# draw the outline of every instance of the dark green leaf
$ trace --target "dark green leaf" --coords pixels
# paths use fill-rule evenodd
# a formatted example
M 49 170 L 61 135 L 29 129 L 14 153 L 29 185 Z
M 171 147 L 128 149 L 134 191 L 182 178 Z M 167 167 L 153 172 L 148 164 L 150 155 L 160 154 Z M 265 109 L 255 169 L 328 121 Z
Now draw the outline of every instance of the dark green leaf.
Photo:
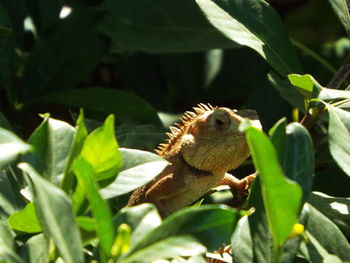
M 86 77 L 94 68 L 106 50 L 107 46 L 105 39 L 101 37 L 100 33 L 97 31 L 96 26 L 99 20 L 99 12 L 91 9 L 85 9 L 81 10 L 77 9 L 66 19 L 60 20 L 56 28 L 48 32 L 48 34 L 38 40 L 34 50 L 30 54 L 23 75 L 19 92 L 20 96 L 20 102 L 29 103 L 40 102 L 38 95 L 49 92 L 72 88 L 76 84 Z
M 73 165 L 73 170 L 77 177 L 79 182 L 84 188 L 90 203 L 92 213 L 96 221 L 96 231 L 98 236 L 102 251 L 106 257 L 110 255 L 112 246 L 115 238 L 115 230 L 112 223 L 112 215 L 107 203 L 101 197 L 98 192 L 98 186 L 94 180 L 95 176 L 93 168 L 86 160 L 80 157 L 81 158 L 76 159 Z
M 297 182 L 303 190 L 303 201 L 305 202 L 312 188 L 314 164 L 314 154 L 311 137 L 305 127 L 297 123 L 292 123 L 286 126 L 285 122 L 275 125 L 270 132 L 272 141 L 275 147 L 284 172 L 287 177 Z
M 202 15 L 193 1 L 179 0 L 175 1 L 153 0 L 136 1 L 134 0 L 124 0 L 118 1 L 108 0 L 103 5 L 106 15 L 99 28 L 105 33 L 110 36 L 117 46 L 123 49 L 127 49 L 137 50 L 155 53 L 176 52 L 183 52 L 205 50 L 216 48 L 235 47 L 233 43 L 224 37 L 211 26 Z
M 336 255 L 344 261 L 350 261 L 350 244 L 335 224 L 316 209 L 310 205 L 307 205 L 303 208 L 308 210 L 308 216 L 306 228 L 306 234 L 309 240 L 309 242 L 304 243 L 301 247 L 301 253 L 304 257 L 312 262 L 322 262 L 322 260 L 330 254 Z
M 34 236 L 27 240 L 27 242 L 21 247 L 20 251 L 20 255 L 24 258 L 25 262 L 29 262 L 44 263 L 48 262 L 49 252 L 49 243 L 45 237 L 44 234 L 39 234 Z
M 5 170 L 6 171 L 0 172 L 0 218 L 8 218 L 8 216 L 17 211 L 21 210 L 25 205 L 24 199 L 22 195 L 20 193 L 20 187 L 14 177 L 10 172 Z
M 7 167 L 10 163 L 17 159 L 19 155 L 29 151 L 32 147 L 24 142 L 14 134 L 11 132 L 2 128 L 0 128 L 0 171 Z
M 8 130 L 13 130 L 10 123 L 9 122 L 3 113 L 0 112 L 0 127 Z
M 33 197 L 33 201 L 35 205 L 38 218 L 44 233 L 48 239 L 52 239 L 57 247 L 60 254 L 65 261 L 69 263 L 76 263 L 83 262 L 83 254 L 81 237 L 75 221 L 73 212 L 71 206 L 71 201 L 67 195 L 61 190 L 44 179 L 27 163 L 20 163 L 19 168 L 25 172 L 28 176 L 27 178 L 32 190 Z
M 90 88 L 66 90 L 51 94 L 40 99 L 41 100 L 53 103 L 66 105 L 68 106 L 81 107 L 85 109 L 101 112 L 107 114 L 113 113 L 119 122 L 133 123 L 161 125 L 160 121 L 155 110 L 144 100 L 130 93 L 121 90 L 104 88 L 102 87 L 90 87 Z
M 117 138 L 118 142 L 121 147 L 129 148 L 133 148 L 142 150 L 153 151 L 157 147 L 160 142 L 165 140 L 166 136 L 164 129 L 158 126 L 147 124 L 143 124 L 139 125 L 135 124 L 121 124 L 123 125 L 118 125 L 118 129 L 116 130 L 117 134 Z M 171 125 L 176 121 L 174 121 L 165 127 L 167 127 Z
M 329 134 L 329 146 L 331 154 L 333 158 L 339 166 L 346 174 L 350 176 L 350 131 L 349 133 L 350 125 L 350 112 L 334 107 L 328 104 L 327 106 L 329 113 L 329 126 L 328 130 Z
M 11 215 L 8 222 L 12 229 L 24 232 L 31 233 L 41 232 L 42 230 L 39 222 L 36 215 L 34 203 L 30 202 L 32 203 L 28 203 L 24 209 Z
M 120 152 L 118 149 L 118 144 L 115 137 L 114 126 L 114 115 L 110 115 L 105 121 L 103 125 L 95 130 L 87 136 L 84 142 L 83 146 L 81 150 L 81 156 L 90 164 L 93 169 L 94 175 L 94 180 L 98 181 L 113 178 L 116 176 L 122 164 L 122 157 Z
M 262 184 L 262 194 L 265 208 L 269 224 L 271 228 L 273 235 L 275 254 L 277 249 L 280 249 L 286 240 L 293 226 L 297 221 L 298 213 L 300 208 L 300 204 L 302 196 L 302 192 L 299 186 L 295 182 L 291 181 L 285 177 L 282 169 L 279 163 L 277 153 L 273 145 L 265 134 L 256 128 L 251 126 L 245 129 L 247 136 L 247 141 L 252 154 L 254 165 L 259 173 Z
M 232 40 L 242 45 L 245 45 L 255 50 L 278 72 L 283 76 L 293 73 L 301 73 L 301 68 L 294 49 L 289 39 L 283 26 L 283 22 L 277 13 L 265 1 L 247 0 L 241 0 L 237 1 L 231 0 L 195 0 L 208 19 L 219 31 Z
M 340 21 L 344 27 L 348 35 L 350 36 L 350 10 L 349 12 L 350 5 L 348 0 L 328 0 L 330 3 L 333 9 L 338 17 Z
M 271 72 L 268 76 L 268 78 L 274 88 L 276 88 L 284 99 L 293 106 L 303 111 L 305 111 L 305 107 L 304 100 L 303 96 L 298 92 L 296 88 L 295 88 L 287 81 L 281 78 L 276 74 Z
M 33 0 L 28 2 L 31 15 L 35 24 L 36 28 L 39 32 L 41 34 L 45 33 L 45 31 L 51 27 L 60 20 L 59 16 L 60 12 L 64 3 L 64 0 L 55 0 L 48 2 L 44 0 Z
M 30 152 L 23 157 L 23 161 L 27 162 L 32 165 L 35 169 L 47 179 L 58 185 L 60 185 L 68 159 L 68 155 L 70 151 L 75 132 L 74 128 L 67 123 L 50 118 L 47 114 L 40 126 L 33 132 L 28 141 L 34 148 L 34 152 Z
M 101 190 L 100 193 L 104 198 L 112 198 L 132 191 L 149 182 L 163 170 L 169 163 L 157 155 L 155 154 L 143 151 L 130 149 L 119 149 L 122 155 L 123 163 L 122 167 L 116 179 L 109 185 Z
M 309 203 L 319 211 L 323 213 L 326 216 L 341 229 L 344 234 L 348 239 L 350 236 L 350 198 L 343 198 L 330 196 L 320 192 L 312 192 L 308 200 Z

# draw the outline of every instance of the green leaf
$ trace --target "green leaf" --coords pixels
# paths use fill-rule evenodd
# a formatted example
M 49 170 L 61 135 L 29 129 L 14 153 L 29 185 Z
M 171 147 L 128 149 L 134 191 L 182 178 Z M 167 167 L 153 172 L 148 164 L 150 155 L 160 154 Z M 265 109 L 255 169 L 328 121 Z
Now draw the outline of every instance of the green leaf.
M 49 117 L 49 115 L 45 115 L 42 123 L 35 130 L 28 140 L 28 143 L 34 147 L 34 152 L 31 152 L 25 155 L 22 160 L 28 163 L 47 179 L 57 185 L 60 185 L 64 174 L 65 167 L 67 164 L 69 154 L 75 133 L 74 128 L 67 123 Z
M 73 186 L 73 182 L 75 178 L 75 177 L 71 170 L 72 167 L 71 167 L 74 160 L 80 153 L 83 146 L 84 141 L 88 134 L 88 132 L 84 122 L 84 114 L 83 110 L 81 110 L 78 118 L 76 123 L 75 130 L 76 130 L 71 147 L 68 158 L 67 163 L 64 170 L 64 174 L 61 185 L 63 190 L 67 192 L 67 193 L 71 191 Z
M 38 39 L 34 49 L 28 58 L 18 92 L 20 98 L 20 102 L 24 102 L 28 106 L 32 103 L 41 103 L 39 95 L 59 90 L 72 88 L 76 84 L 84 79 L 95 67 L 100 61 L 107 48 L 107 44 L 106 39 L 101 36 L 96 27 L 99 20 L 99 11 L 95 9 L 83 9 L 75 8 L 71 15 L 64 19 L 59 20 L 58 24 L 53 29 L 48 31 L 43 37 Z
M 284 172 L 288 178 L 297 182 L 301 187 L 303 191 L 303 201 L 304 203 L 310 193 L 312 188 L 314 164 L 314 153 L 311 136 L 305 127 L 297 123 L 292 123 L 287 126 L 284 119 L 284 122 L 279 122 L 270 130 L 271 140 L 274 145 Z
M 11 215 L 8 222 L 12 229 L 24 232 L 31 233 L 41 232 L 42 230 L 40 224 L 36 215 L 34 203 L 31 202 L 26 205 L 24 209 Z
M 106 14 L 102 22 L 99 27 L 101 31 L 108 35 L 119 48 L 129 50 L 138 50 L 153 53 L 168 53 L 207 50 L 215 48 L 225 48 L 234 47 L 235 45 L 224 37 L 211 26 L 202 15 L 193 1 L 180 0 L 174 1 L 152 0 L 134 1 L 136 0 L 125 0 L 119 1 L 107 0 L 102 7 Z
M 125 223 L 133 229 L 131 239 L 131 243 L 135 243 L 142 238 L 161 224 L 161 218 L 155 205 L 146 203 L 140 205 L 132 207 L 126 207 L 122 209 L 119 215 L 115 218 L 114 223 L 118 225 Z
M 100 87 L 88 87 L 90 88 L 78 89 L 72 89 L 49 94 L 49 95 L 40 98 L 40 100 L 52 103 L 83 108 L 87 110 L 91 110 L 107 114 L 114 113 L 118 121 L 125 123 L 153 124 L 158 126 L 162 125 L 156 112 L 146 101 L 131 93 L 120 90 Z
M 302 192 L 299 186 L 294 182 L 286 178 L 280 165 L 276 151 L 273 145 L 265 134 L 257 128 L 250 126 L 245 129 L 247 137 L 247 141 L 250 149 L 255 167 L 259 173 L 262 185 L 262 193 L 265 209 L 267 214 L 268 222 L 273 234 L 275 252 L 275 256 L 279 254 L 282 247 L 297 220 L 299 210 L 302 196 Z
M 195 246 L 193 252 L 197 253 L 204 252 L 201 246 L 196 245 L 192 239 L 188 239 L 188 235 L 191 235 L 199 241 L 211 250 L 217 248 L 228 241 L 235 225 L 236 219 L 236 210 L 217 205 L 205 205 L 207 206 L 195 207 L 189 207 L 181 210 L 171 215 L 162 222 L 162 224 L 150 231 L 136 242 L 132 243 L 130 250 L 126 253 L 122 259 L 122 262 L 132 261 L 133 257 L 143 254 L 151 257 L 152 260 L 159 252 L 157 245 L 161 245 L 164 241 L 168 246 L 167 240 L 178 243 L 176 238 L 174 241 L 171 237 L 183 237 L 183 240 L 188 243 L 191 247 Z M 173 251 L 167 248 L 166 250 L 169 256 L 174 256 Z M 149 262 L 146 257 L 144 261 Z M 163 253 L 162 257 L 166 257 Z M 179 250 L 180 255 L 181 250 Z
M 157 155 L 155 154 L 143 151 L 131 149 L 121 148 L 120 151 L 122 155 L 123 164 L 118 175 L 114 181 L 106 187 L 100 190 L 100 194 L 105 198 L 111 198 L 122 195 L 126 193 L 130 192 L 144 185 L 149 182 L 169 165 L 169 163 Z
M 301 254 L 307 259 L 312 262 L 322 262 L 322 259 L 326 257 L 330 254 L 336 255 L 344 261 L 350 261 L 350 244 L 335 224 L 316 209 L 310 205 L 307 205 L 303 208 L 307 210 L 308 217 L 307 222 L 306 234 L 309 240 L 309 242 L 304 243 L 301 247 Z
M 145 248 L 141 251 L 136 252 L 122 261 L 123 263 L 134 262 L 150 262 L 154 261 L 158 259 L 168 258 L 172 258 L 180 256 L 186 257 L 206 253 L 206 248 L 197 241 L 194 237 L 187 235 L 182 235 L 180 236 L 171 236 L 167 238 L 161 242 L 156 242 Z
M 27 175 L 28 182 L 31 187 L 37 215 L 42 228 L 45 235 L 48 239 L 52 239 L 57 247 L 60 254 L 65 261 L 69 263 L 76 263 L 83 262 L 83 251 L 81 237 L 75 221 L 73 212 L 71 206 L 71 201 L 67 195 L 61 190 L 44 179 L 27 163 L 20 163 L 19 168 L 24 171 Z
M 3 113 L 0 112 L 0 127 L 5 129 L 8 130 L 13 130 L 10 123 L 9 122 Z
M 271 72 L 268 76 L 268 80 L 269 80 L 273 87 L 277 89 L 282 97 L 289 103 L 293 106 L 303 111 L 305 111 L 305 107 L 304 98 L 297 89 L 294 88 L 290 83 L 290 82 L 285 80 L 281 78 L 275 73 Z
M 17 250 L 17 249 L 14 238 L 14 234 L 9 228 L 5 222 L 1 221 L 0 222 L 0 262 L 1 262 L 24 263 L 23 259 L 19 257 L 15 251 Z
M 76 159 L 73 165 L 73 170 L 77 177 L 79 182 L 84 188 L 88 198 L 93 216 L 96 220 L 96 230 L 99 240 L 101 247 L 101 252 L 106 256 L 110 255 L 112 246 L 115 238 L 115 230 L 112 223 L 112 215 L 107 203 L 101 197 L 98 192 L 98 186 L 94 180 L 95 176 L 93 168 L 84 158 L 80 157 L 81 158 Z
M 84 142 L 83 146 L 81 150 L 81 156 L 90 164 L 93 169 L 94 179 L 98 181 L 108 179 L 116 176 L 122 164 L 122 157 L 120 152 L 118 149 L 118 144 L 115 137 L 114 126 L 114 115 L 110 115 L 105 121 L 103 125 L 92 132 L 87 136 Z
M 316 96 L 313 94 L 318 94 L 322 88 L 312 76 L 308 74 L 303 75 L 295 74 L 290 74 L 289 73 L 288 78 L 292 85 L 294 85 L 297 89 L 303 96 L 305 98 L 309 99 Z
M 11 132 L 2 128 L 0 128 L 0 171 L 4 169 L 11 163 L 15 160 L 16 160 L 19 155 L 29 151 L 32 147 L 24 142 L 14 134 Z
M 323 213 L 326 216 L 341 229 L 345 236 L 348 238 L 350 237 L 350 198 L 333 197 L 320 192 L 312 192 L 308 200 L 309 203 L 319 211 Z
M 350 113 L 346 111 L 332 106 L 327 104 L 329 115 L 329 125 L 328 129 L 329 137 L 329 147 L 331 154 L 333 158 L 341 169 L 350 177 L 350 140 L 349 142 L 350 134 L 349 130 L 350 128 Z
M 20 254 L 26 262 L 29 262 L 44 263 L 48 262 L 49 254 L 49 243 L 46 239 L 44 235 L 45 234 L 38 234 L 28 239 L 26 243 L 22 246 L 20 250 Z
M 349 1 L 345 0 L 328 0 L 339 19 L 342 24 L 344 27 L 348 35 L 350 36 L 350 20 Z
M 25 202 L 23 197 L 20 192 L 20 186 L 16 180 L 15 176 L 10 171 L 6 171 L 0 172 L 0 219 L 7 218 L 13 213 L 20 210 L 25 206 Z
M 235 253 L 232 254 L 234 262 L 242 263 L 245 262 L 254 262 L 253 259 L 253 243 L 251 234 L 250 229 L 250 225 L 248 221 L 248 217 L 244 216 L 239 220 L 237 225 L 235 231 L 232 236 L 231 241 L 232 246 L 235 248 Z M 267 243 L 262 243 L 265 244 Z M 268 251 L 263 251 L 266 252 Z
M 282 20 L 276 12 L 265 1 L 247 0 L 241 0 L 237 1 L 231 0 L 195 0 L 204 13 L 209 21 L 221 32 L 230 39 L 242 45 L 248 46 L 256 51 L 279 73 L 283 76 L 293 73 L 300 73 L 301 69 L 299 61 L 283 26 Z

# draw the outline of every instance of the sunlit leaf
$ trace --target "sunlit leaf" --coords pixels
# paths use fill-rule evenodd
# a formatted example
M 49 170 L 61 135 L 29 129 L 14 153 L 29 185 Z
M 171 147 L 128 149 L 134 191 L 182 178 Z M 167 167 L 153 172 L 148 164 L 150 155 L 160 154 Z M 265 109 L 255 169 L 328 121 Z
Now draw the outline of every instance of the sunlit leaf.
M 91 208 L 92 213 L 95 219 L 96 230 L 103 253 L 107 256 L 110 255 L 112 246 L 115 238 L 115 230 L 112 223 L 112 215 L 107 203 L 101 197 L 98 192 L 98 186 L 94 180 L 95 175 L 92 167 L 84 158 L 80 157 L 74 162 L 73 166 L 73 170 L 77 177 L 79 181 L 85 189 Z
M 143 151 L 131 149 L 121 148 L 120 151 L 122 155 L 123 163 L 119 173 L 116 179 L 111 184 L 104 188 L 100 190 L 101 195 L 105 198 L 112 198 L 129 192 L 134 190 L 143 185 L 149 182 L 165 168 L 169 163 L 160 157 L 158 155 Z
M 329 134 L 329 146 L 331 154 L 333 158 L 339 166 L 346 174 L 350 176 L 350 131 L 349 133 L 350 127 L 350 112 L 334 107 L 328 104 L 327 106 L 329 113 L 329 126 L 328 130 Z
M 294 182 L 286 178 L 278 160 L 278 157 L 275 148 L 266 135 L 258 129 L 251 126 L 248 126 L 245 130 L 246 132 L 248 144 L 251 151 L 254 164 L 260 176 L 262 185 L 262 194 L 265 208 L 269 224 L 272 230 L 275 250 L 280 249 L 286 240 L 293 226 L 297 221 L 298 214 L 300 207 L 302 195 L 302 192 L 299 186 Z
M 4 169 L 8 165 L 15 160 L 19 155 L 29 151 L 32 147 L 24 142 L 14 134 L 11 132 L 2 128 L 0 128 L 0 171 Z
M 34 204 L 34 203 L 30 202 L 32 203 L 28 203 L 24 209 L 11 215 L 8 222 L 12 229 L 17 230 L 24 232 L 31 233 L 41 232 L 41 227 L 36 215 Z
M 278 72 L 283 76 L 293 73 L 301 73 L 301 68 L 294 49 L 289 40 L 280 17 L 265 1 L 247 0 L 241 0 L 237 1 L 229 0 L 196 0 L 197 3 L 204 13 L 209 21 L 221 32 L 230 39 L 242 45 L 245 45 L 255 50 Z
M 81 152 L 81 156 L 90 164 L 93 169 L 95 180 L 105 180 L 117 175 L 122 163 L 121 154 L 118 149 L 118 144 L 115 137 L 114 126 L 114 116 L 110 115 L 105 121 L 103 125 L 95 130 L 87 136 L 84 142 Z

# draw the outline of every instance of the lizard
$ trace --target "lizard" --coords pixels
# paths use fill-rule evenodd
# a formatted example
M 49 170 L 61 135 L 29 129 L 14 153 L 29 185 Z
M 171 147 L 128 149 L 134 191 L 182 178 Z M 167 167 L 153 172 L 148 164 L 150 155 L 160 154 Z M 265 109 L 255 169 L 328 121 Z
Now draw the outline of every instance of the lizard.
M 212 188 L 221 185 L 228 185 L 234 194 L 234 203 L 238 204 L 242 202 L 247 195 L 247 189 L 256 176 L 251 174 L 240 180 L 227 172 L 236 168 L 247 159 L 250 155 L 244 132 L 239 132 L 239 124 L 247 117 L 253 121 L 253 125 L 261 129 L 261 125 L 255 110 L 234 110 L 224 107 L 215 107 L 208 104 L 199 104 L 194 110 L 185 112 L 181 118 L 181 122 L 170 127 L 169 138 L 156 149 L 156 153 L 170 163 L 163 171 L 147 184 L 135 190 L 130 197 L 127 206 L 132 206 L 147 202 L 155 204 L 160 214 L 163 218 L 180 209 L 190 205 L 201 198 Z

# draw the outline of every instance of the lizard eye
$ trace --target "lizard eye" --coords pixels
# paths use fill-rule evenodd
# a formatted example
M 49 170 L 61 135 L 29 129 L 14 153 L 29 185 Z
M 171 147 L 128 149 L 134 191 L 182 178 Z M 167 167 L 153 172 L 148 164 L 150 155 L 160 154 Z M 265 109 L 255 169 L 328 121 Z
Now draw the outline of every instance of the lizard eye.
M 214 124 L 216 129 L 221 131 L 227 129 L 229 127 L 230 123 L 229 118 L 224 114 L 219 114 L 215 116 L 214 117 Z

